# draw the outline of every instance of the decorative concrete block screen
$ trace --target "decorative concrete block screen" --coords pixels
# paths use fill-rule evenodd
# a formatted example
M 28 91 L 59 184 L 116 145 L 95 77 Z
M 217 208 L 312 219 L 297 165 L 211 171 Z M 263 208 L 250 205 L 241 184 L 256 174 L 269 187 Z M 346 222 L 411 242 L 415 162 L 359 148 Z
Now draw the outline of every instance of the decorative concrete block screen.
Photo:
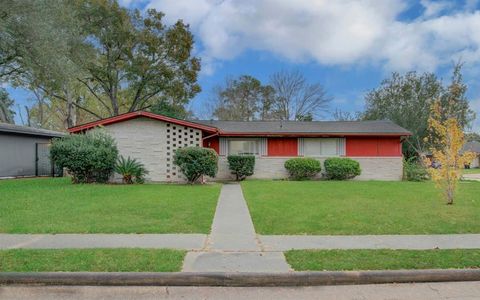
M 177 166 L 173 164 L 173 159 L 175 151 L 180 148 L 187 147 L 201 146 L 201 131 L 193 128 L 167 123 L 166 136 L 166 177 L 167 181 L 173 181 L 186 180 L 184 175 L 179 171 Z

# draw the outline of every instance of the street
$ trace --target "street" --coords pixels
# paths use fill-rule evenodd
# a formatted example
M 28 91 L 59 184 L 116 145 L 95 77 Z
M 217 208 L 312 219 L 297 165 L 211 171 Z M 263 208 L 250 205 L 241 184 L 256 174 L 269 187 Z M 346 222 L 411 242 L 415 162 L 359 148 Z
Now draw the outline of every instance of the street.
M 322 286 L 310 287 L 184 287 L 127 286 L 121 287 L 101 286 L 0 286 L 0 299 L 4 300 L 11 299 L 111 299 L 224 299 L 325 299 L 350 299 L 354 300 L 399 299 L 419 300 L 438 299 L 480 299 L 480 282 L 448 282 L 442 283 L 394 284 L 372 285 Z

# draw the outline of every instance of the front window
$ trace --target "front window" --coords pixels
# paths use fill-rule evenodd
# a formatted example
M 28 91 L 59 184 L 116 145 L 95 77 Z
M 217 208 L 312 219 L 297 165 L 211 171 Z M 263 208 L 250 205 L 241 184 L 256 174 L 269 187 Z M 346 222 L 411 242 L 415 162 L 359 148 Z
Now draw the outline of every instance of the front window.
M 338 139 L 334 138 L 304 138 L 304 155 L 313 157 L 318 156 L 334 156 L 339 155 L 338 146 Z
M 229 155 L 258 155 L 259 153 L 259 145 L 258 140 L 254 139 L 250 139 L 248 140 L 229 140 L 228 149 Z

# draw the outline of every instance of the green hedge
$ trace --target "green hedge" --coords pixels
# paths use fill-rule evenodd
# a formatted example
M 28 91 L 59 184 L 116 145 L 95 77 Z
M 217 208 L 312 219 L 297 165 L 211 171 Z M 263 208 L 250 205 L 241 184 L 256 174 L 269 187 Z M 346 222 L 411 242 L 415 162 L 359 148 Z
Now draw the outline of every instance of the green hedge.
M 212 177 L 215 177 L 218 170 L 218 157 L 215 151 L 212 149 L 200 147 L 186 147 L 175 150 L 174 162 L 180 169 L 190 183 L 196 182 L 200 177 L 204 175 Z
M 227 158 L 229 166 L 231 173 L 235 175 L 237 181 L 244 180 L 248 176 L 254 175 L 255 156 L 251 155 L 229 155 Z
M 284 165 L 290 175 L 290 177 L 296 180 L 302 180 L 314 177 L 316 175 L 321 171 L 321 165 L 319 161 L 313 158 L 293 158 L 286 161 Z
M 50 151 L 50 155 L 55 164 L 62 168 L 66 168 L 71 175 L 73 183 L 92 183 L 96 182 L 101 183 L 107 182 L 114 169 L 117 160 L 118 152 L 115 141 L 104 129 L 93 129 L 84 134 L 75 134 L 66 136 L 58 139 L 54 139 Z
M 418 162 L 416 158 L 412 158 L 404 160 L 403 167 L 404 168 L 403 179 L 407 181 L 425 181 L 429 179 L 429 175 L 427 169 L 419 162 Z
M 356 161 L 349 158 L 343 158 L 335 157 L 326 159 L 324 163 L 326 174 L 327 179 L 342 180 L 351 179 L 361 174 L 360 164 Z

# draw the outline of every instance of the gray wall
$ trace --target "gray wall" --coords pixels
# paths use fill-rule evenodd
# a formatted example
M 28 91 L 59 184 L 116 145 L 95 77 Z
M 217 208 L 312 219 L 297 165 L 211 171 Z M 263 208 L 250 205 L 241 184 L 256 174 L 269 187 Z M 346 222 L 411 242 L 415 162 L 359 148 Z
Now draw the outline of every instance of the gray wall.
M 35 176 L 35 143 L 48 143 L 51 139 L 48 137 L 32 136 L 28 135 L 8 134 L 0 132 L 0 177 L 19 176 Z

